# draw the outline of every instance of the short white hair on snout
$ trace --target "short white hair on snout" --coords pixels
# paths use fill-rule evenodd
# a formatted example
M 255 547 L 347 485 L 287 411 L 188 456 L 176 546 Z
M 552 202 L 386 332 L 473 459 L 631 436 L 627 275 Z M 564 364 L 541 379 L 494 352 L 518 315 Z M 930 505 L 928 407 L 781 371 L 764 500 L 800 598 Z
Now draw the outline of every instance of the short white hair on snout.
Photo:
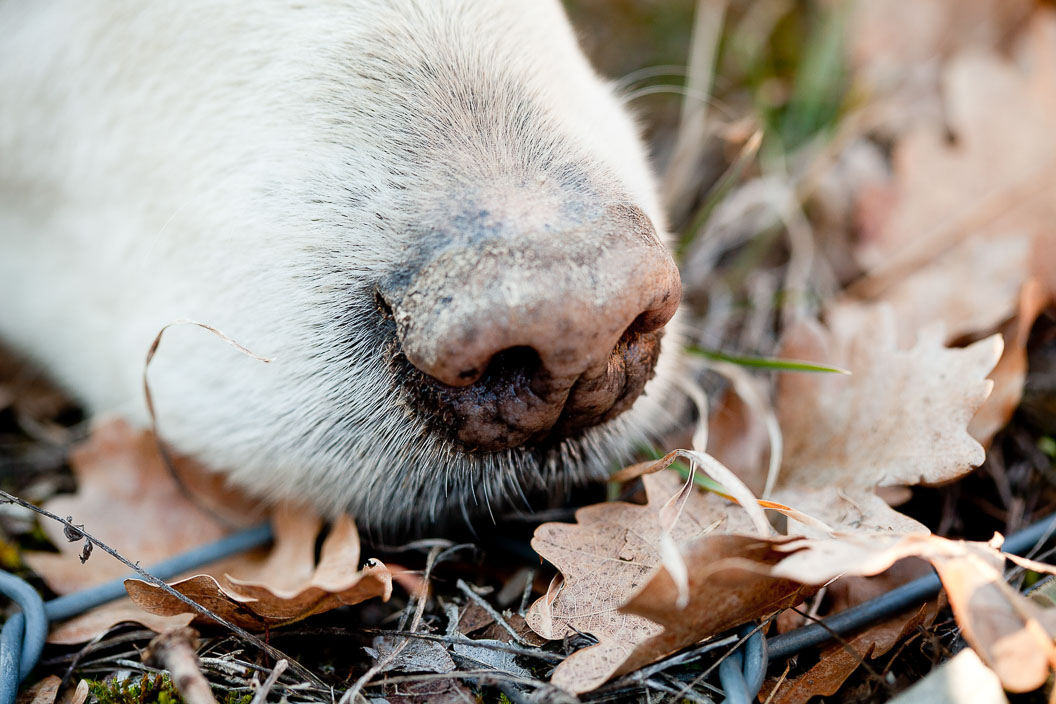
M 661 329 L 677 307 L 679 288 L 653 179 L 635 125 L 608 85 L 588 66 L 558 0 L 308 0 L 248 5 L 230 0 L 0 0 L 0 300 L 0 338 L 39 362 L 94 412 L 116 412 L 146 424 L 141 378 L 145 352 L 161 327 L 180 318 L 212 324 L 273 363 L 265 365 L 236 353 L 199 328 L 171 328 L 149 374 L 165 440 L 261 495 L 307 499 L 327 513 L 349 511 L 374 528 L 416 527 L 599 475 L 671 421 L 665 407 L 680 364 L 671 324 L 660 346 Z

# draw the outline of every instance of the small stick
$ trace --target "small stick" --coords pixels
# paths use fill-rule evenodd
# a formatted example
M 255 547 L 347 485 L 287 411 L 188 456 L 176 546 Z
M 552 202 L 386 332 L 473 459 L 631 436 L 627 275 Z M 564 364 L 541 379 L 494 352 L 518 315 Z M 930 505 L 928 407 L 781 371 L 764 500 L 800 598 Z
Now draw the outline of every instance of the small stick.
M 471 589 L 467 583 L 460 578 L 457 582 L 457 587 L 469 599 L 478 605 L 520 645 L 528 645 L 522 637 L 505 619 L 501 614 Z
M 289 664 L 287 660 L 281 660 L 276 663 L 274 668 L 258 691 L 254 696 L 250 704 L 265 704 L 269 692 L 287 668 Z
M 421 588 L 417 597 L 416 609 L 409 628 L 412 633 L 416 632 L 422 618 L 428 599 L 430 588 L 430 581 L 433 568 L 451 554 L 466 547 L 473 547 L 468 544 L 452 545 L 448 542 L 448 547 L 442 544 L 435 545 L 428 555 Z M 411 641 L 410 636 L 405 638 L 386 656 L 373 666 L 356 681 L 342 696 L 337 704 L 349 704 L 357 698 L 364 698 L 361 692 L 377 674 L 383 671 L 386 666 L 395 660 Z
M 186 704 L 218 704 L 213 696 L 208 682 L 200 670 L 196 653 L 199 643 L 197 630 L 185 627 L 157 635 L 150 643 L 143 655 L 143 661 L 163 668 L 169 672 L 176 687 Z

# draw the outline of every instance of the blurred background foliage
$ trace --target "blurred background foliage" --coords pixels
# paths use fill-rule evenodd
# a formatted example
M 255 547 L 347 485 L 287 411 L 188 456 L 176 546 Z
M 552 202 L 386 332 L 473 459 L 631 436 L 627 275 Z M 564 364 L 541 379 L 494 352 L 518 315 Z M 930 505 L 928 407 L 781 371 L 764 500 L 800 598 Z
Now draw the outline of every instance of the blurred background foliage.
M 706 98 L 713 121 L 733 125 L 748 117 L 764 129 L 764 153 L 788 152 L 834 127 L 849 96 L 844 44 L 847 4 L 814 0 L 733 0 L 729 2 L 699 2 L 724 8 L 711 95 Z M 686 63 L 691 49 L 693 21 L 697 3 L 693 0 L 566 0 L 566 6 L 589 55 L 602 73 L 615 81 L 643 121 L 643 125 L 655 148 L 660 167 L 666 164 L 683 99 L 706 99 L 699 95 L 685 95 Z

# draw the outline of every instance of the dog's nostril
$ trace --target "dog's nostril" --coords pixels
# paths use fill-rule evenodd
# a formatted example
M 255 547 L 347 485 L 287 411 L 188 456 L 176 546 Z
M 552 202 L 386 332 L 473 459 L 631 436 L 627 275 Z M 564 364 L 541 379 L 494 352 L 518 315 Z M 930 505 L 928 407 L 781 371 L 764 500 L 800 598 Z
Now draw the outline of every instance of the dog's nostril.
M 533 348 L 525 346 L 517 346 L 500 351 L 491 358 L 482 374 L 477 374 L 478 378 L 482 376 L 494 379 L 512 379 L 518 377 L 530 380 L 537 373 L 541 366 L 540 358 L 537 352 Z
M 625 340 L 638 334 L 649 333 L 664 327 L 671 317 L 666 311 L 658 310 L 648 310 L 639 314 L 626 329 L 620 340 Z

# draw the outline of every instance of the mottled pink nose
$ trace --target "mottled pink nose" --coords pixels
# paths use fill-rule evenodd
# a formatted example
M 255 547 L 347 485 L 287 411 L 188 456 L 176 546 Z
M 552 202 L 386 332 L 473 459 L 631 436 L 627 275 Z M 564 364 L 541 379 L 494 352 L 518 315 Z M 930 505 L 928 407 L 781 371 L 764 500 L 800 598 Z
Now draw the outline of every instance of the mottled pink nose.
M 659 332 L 679 307 L 681 288 L 677 267 L 647 218 L 638 209 L 620 206 L 572 231 L 536 232 L 513 238 L 496 238 L 445 250 L 418 272 L 392 308 L 400 343 L 409 363 L 445 387 L 430 397 L 456 417 L 459 438 L 465 443 L 483 449 L 499 449 L 542 438 L 564 419 L 569 431 L 600 422 L 629 407 L 651 375 L 659 352 Z

